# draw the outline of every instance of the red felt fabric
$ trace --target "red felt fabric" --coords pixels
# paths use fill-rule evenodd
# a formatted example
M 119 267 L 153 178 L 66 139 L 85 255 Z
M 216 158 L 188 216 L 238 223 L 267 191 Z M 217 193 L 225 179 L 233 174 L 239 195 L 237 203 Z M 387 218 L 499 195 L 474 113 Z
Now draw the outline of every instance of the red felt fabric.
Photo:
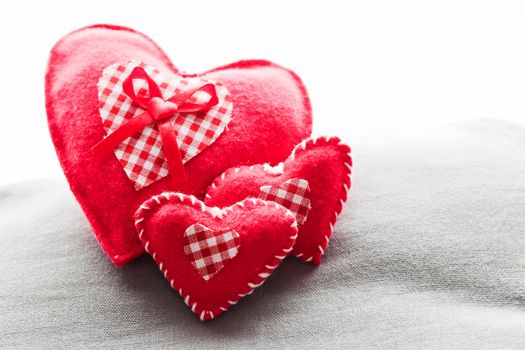
M 272 202 L 247 200 L 236 204 L 218 214 L 216 208 L 210 209 L 194 197 L 177 193 L 167 192 L 152 198 L 144 203 L 135 214 L 136 228 L 141 242 L 146 250 L 150 254 L 169 283 L 181 296 L 190 309 L 203 321 L 216 317 L 236 303 L 239 299 L 251 293 L 253 289 L 261 285 L 291 250 L 297 236 L 297 225 L 294 215 L 283 207 Z M 184 250 L 184 234 L 187 228 L 195 224 L 201 224 L 214 231 L 226 229 L 235 230 L 239 235 L 239 246 L 237 255 L 227 262 L 217 274 L 207 281 L 201 277 Z
M 105 136 L 98 110 L 97 83 L 104 68 L 111 64 L 132 59 L 140 60 L 164 70 L 169 70 L 181 74 L 172 64 L 164 52 L 149 38 L 128 28 L 105 25 L 97 25 L 72 32 L 60 40 L 51 51 L 46 78 L 46 105 L 50 132 L 61 164 L 72 190 L 85 213 L 103 249 L 116 265 L 121 266 L 144 253 L 134 229 L 131 217 L 141 202 L 167 189 L 201 196 L 212 179 L 228 168 L 236 165 L 282 161 L 297 142 L 309 135 L 311 131 L 311 109 L 307 93 L 300 79 L 291 71 L 267 61 L 253 60 L 241 61 L 198 74 L 185 76 L 199 76 L 220 82 L 228 88 L 234 100 L 232 119 L 227 130 L 212 145 L 186 164 L 187 181 L 174 188 L 169 176 L 139 191 L 135 191 L 116 158 L 112 155 L 100 161 L 88 150 Z
M 264 165 L 248 166 L 230 169 L 216 179 L 208 189 L 205 199 L 206 204 L 212 206 L 226 206 L 248 197 L 258 197 L 260 186 L 269 185 L 277 187 L 284 182 L 293 178 L 300 178 L 308 181 L 311 192 L 311 207 L 306 222 L 299 226 L 299 236 L 291 254 L 304 261 L 319 265 L 330 238 L 337 218 L 347 197 L 347 193 L 351 185 L 351 172 L 352 160 L 350 156 L 350 148 L 344 144 L 336 136 L 331 138 L 317 138 L 309 139 L 296 146 L 289 158 L 285 161 L 282 174 L 274 174 L 266 170 Z

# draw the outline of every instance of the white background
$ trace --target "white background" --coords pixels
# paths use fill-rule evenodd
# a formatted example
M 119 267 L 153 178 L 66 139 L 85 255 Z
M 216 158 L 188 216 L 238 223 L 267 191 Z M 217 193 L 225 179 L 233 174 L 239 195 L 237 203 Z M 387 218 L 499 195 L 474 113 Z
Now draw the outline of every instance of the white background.
M 344 134 L 357 138 L 379 128 L 386 136 L 390 132 L 472 119 L 503 119 L 523 125 L 525 118 L 525 1 L 318 1 L 317 5 L 303 1 L 164 1 L 92 1 L 86 3 L 42 1 L 2 1 L 0 5 L 1 70 L 0 97 L 0 184 L 41 177 L 62 176 L 48 133 L 44 104 L 44 78 L 48 51 L 61 36 L 82 26 L 98 23 L 127 25 L 145 33 L 161 45 L 179 68 L 190 72 L 204 70 L 241 59 L 254 58 L 268 59 L 294 69 L 304 80 L 310 93 L 314 109 L 314 134 Z

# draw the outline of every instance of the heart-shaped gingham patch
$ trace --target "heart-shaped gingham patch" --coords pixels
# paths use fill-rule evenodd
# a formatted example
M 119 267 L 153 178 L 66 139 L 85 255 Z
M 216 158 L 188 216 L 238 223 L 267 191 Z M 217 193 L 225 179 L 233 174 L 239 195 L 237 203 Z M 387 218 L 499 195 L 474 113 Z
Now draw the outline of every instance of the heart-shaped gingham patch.
M 275 187 L 268 185 L 262 186 L 260 187 L 259 198 L 275 202 L 285 207 L 295 214 L 298 225 L 302 225 L 307 219 L 309 210 L 311 209 L 310 192 L 308 181 L 304 179 L 293 178 L 282 183 L 279 187 Z
M 235 230 L 225 229 L 219 232 L 214 231 L 201 224 L 194 224 L 187 228 L 184 235 L 184 251 L 190 259 L 192 264 L 204 280 L 208 280 L 218 273 L 224 266 L 225 262 L 235 257 L 238 252 L 240 239 L 238 234 Z
M 146 111 L 135 104 L 123 91 L 122 84 L 136 66 L 141 66 L 158 85 L 165 99 L 211 82 L 198 78 L 185 78 L 170 72 L 161 72 L 156 68 L 139 61 L 130 61 L 123 63 L 117 63 L 105 68 L 98 84 L 99 110 L 103 126 L 107 134 L 111 133 L 127 121 Z M 179 113 L 171 117 L 171 121 L 176 127 L 177 133 L 176 138 L 183 162 L 188 161 L 214 142 L 226 128 L 231 119 L 233 104 L 227 88 L 216 82 L 214 82 L 219 103 L 205 112 L 193 114 L 187 113 Z M 152 124 L 147 126 L 140 132 L 128 138 L 115 149 L 114 153 L 119 160 L 125 172 L 134 185 L 135 189 L 139 190 L 168 175 L 168 165 L 162 149 L 162 141 L 156 126 Z M 147 95 L 147 82 L 142 80 L 134 80 L 134 87 L 137 95 Z M 208 99 L 208 94 L 201 92 L 195 94 L 193 103 Z

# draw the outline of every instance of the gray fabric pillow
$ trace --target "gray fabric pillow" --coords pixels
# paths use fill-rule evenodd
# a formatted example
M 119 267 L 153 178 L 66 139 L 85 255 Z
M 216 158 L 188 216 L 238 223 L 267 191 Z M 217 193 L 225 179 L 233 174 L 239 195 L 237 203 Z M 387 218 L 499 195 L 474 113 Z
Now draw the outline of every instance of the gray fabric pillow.
M 0 187 L 0 240 L 3 248 L 0 257 L 0 347 L 5 348 L 204 348 L 224 349 L 241 348 L 282 348 L 525 349 L 525 129 L 500 122 L 478 122 L 435 130 L 400 133 L 373 133 L 345 139 L 353 146 L 354 174 L 350 199 L 338 223 L 322 264 L 316 268 L 291 258 L 286 260 L 264 285 L 216 320 L 202 324 L 170 288 L 150 258 L 146 256 L 121 269 L 114 268 L 100 249 L 64 180 L 41 180 Z

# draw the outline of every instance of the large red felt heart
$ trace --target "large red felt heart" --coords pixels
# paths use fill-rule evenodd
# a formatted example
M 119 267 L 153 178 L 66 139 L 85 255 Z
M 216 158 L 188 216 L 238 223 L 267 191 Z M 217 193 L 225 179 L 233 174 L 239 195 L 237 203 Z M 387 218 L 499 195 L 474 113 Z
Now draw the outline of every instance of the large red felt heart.
M 291 251 L 297 235 L 297 223 L 293 214 L 285 208 L 275 203 L 258 199 L 248 199 L 225 208 L 209 207 L 195 197 L 178 193 L 166 192 L 153 197 L 142 204 L 134 216 L 138 235 L 146 251 L 150 254 L 169 283 L 180 295 L 188 306 L 203 321 L 216 317 L 238 302 L 243 297 L 252 293 L 253 289 L 261 285 L 287 255 Z
M 178 71 L 159 47 L 147 37 L 130 29 L 105 25 L 99 25 L 78 30 L 62 38 L 51 51 L 46 82 L 46 105 L 50 132 L 62 167 L 72 190 L 85 213 L 102 247 L 116 265 L 123 265 L 143 253 L 143 249 L 134 232 L 132 216 L 138 206 L 153 195 L 169 190 L 202 196 L 212 179 L 230 167 L 245 164 L 282 161 L 298 141 L 311 134 L 311 111 L 307 93 L 300 79 L 291 71 L 266 61 L 242 61 L 199 74 L 185 74 Z M 233 105 L 229 126 L 213 143 L 185 163 L 187 180 L 174 187 L 168 175 L 137 192 L 116 156 L 111 155 L 103 159 L 98 158 L 89 150 L 106 135 L 99 111 L 97 84 L 105 68 L 113 64 L 132 60 L 144 62 L 164 72 L 188 78 L 196 78 L 218 82 L 228 89 Z
M 350 156 L 350 148 L 335 137 L 329 138 L 314 138 L 308 139 L 297 145 L 287 160 L 273 167 L 268 164 L 241 167 L 230 169 L 214 180 L 209 188 L 205 197 L 205 204 L 215 206 L 226 206 L 248 197 L 261 198 L 267 200 L 273 200 L 289 209 L 296 214 L 299 225 L 299 236 L 291 254 L 304 261 L 319 265 L 332 233 L 335 223 L 347 198 L 347 193 L 351 185 L 351 174 L 352 160 Z

